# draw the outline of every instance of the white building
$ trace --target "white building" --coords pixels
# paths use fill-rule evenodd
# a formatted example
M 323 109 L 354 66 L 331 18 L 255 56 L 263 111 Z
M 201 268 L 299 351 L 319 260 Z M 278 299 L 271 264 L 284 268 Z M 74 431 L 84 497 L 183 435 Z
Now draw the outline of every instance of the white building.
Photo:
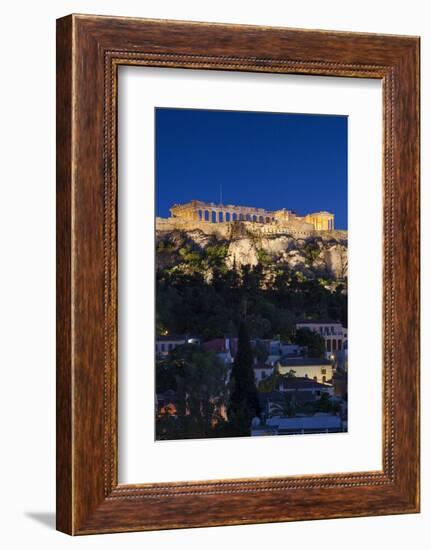
M 200 344 L 200 339 L 188 336 L 175 336 L 166 335 L 157 337 L 155 347 L 156 355 L 167 356 L 172 350 L 181 345 L 190 344 Z
M 277 362 L 282 356 L 299 357 L 306 355 L 306 348 L 295 344 L 290 344 L 284 343 L 278 340 L 273 340 L 268 342 L 267 346 L 268 352 L 268 356 L 266 362 L 268 364 L 274 366 Z
M 347 357 L 348 341 L 348 333 L 347 328 L 344 328 L 341 323 L 330 321 L 305 321 L 296 324 L 296 329 L 308 329 L 313 332 L 318 333 L 325 341 L 326 359 L 333 359 Z
M 272 375 L 274 368 L 272 365 L 265 363 L 257 363 L 253 365 L 253 367 L 255 382 L 257 383 L 267 378 Z

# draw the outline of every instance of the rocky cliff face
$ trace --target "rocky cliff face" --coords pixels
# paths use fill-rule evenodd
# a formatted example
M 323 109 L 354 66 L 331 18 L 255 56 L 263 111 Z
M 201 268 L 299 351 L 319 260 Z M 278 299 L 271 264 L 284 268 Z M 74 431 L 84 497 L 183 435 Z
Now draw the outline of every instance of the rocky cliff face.
M 284 236 L 279 236 L 269 239 L 262 239 L 258 244 L 247 238 L 234 240 L 229 243 L 227 262 L 229 266 L 238 265 L 258 265 L 263 252 L 272 264 L 284 264 L 295 270 L 302 272 L 328 274 L 335 279 L 342 279 L 347 276 L 347 241 L 325 240 L 316 237 L 305 240 Z
M 347 232 L 341 231 L 315 232 L 305 237 L 300 237 L 289 234 L 280 234 L 261 236 L 248 232 L 245 224 L 238 222 L 222 235 L 199 228 L 187 230 L 156 230 L 157 261 L 158 267 L 165 267 L 179 261 L 181 257 L 180 252 L 185 246 L 189 250 L 203 252 L 209 246 L 219 245 L 224 246 L 227 251 L 225 261 L 229 268 L 238 268 L 245 265 L 255 266 L 261 263 L 264 267 L 277 266 L 287 266 L 293 270 L 302 273 L 307 277 L 325 277 L 337 282 L 347 279 L 348 258 L 347 249 Z

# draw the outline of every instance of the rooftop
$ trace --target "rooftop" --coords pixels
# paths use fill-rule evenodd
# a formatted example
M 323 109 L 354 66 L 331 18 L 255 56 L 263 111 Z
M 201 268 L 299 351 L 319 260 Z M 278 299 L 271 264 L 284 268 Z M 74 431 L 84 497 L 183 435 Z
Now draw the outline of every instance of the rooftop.
M 267 365 L 269 364 L 262 362 L 258 362 L 260 363 L 253 364 L 253 369 L 259 370 L 260 369 L 271 369 L 274 367 L 271 365 Z
M 197 336 L 188 334 L 187 335 L 169 334 L 168 335 L 164 335 L 156 336 L 156 341 L 159 342 L 180 342 L 185 343 L 190 340 L 197 340 L 201 339 Z
M 173 342 L 171 341 L 180 342 L 178 341 L 185 342 L 186 340 L 186 336 L 184 335 L 177 335 L 174 334 L 170 335 L 164 335 L 156 336 L 156 341 L 161 342 L 166 341 L 168 341 Z
M 312 325 L 316 324 L 321 325 L 341 325 L 340 321 L 325 319 L 323 320 L 303 320 L 296 322 L 296 326 L 300 325 L 304 325 L 308 324 Z
M 292 358 L 289 356 L 282 356 L 278 361 L 282 366 L 286 366 L 297 367 L 306 366 L 323 365 L 328 366 L 332 365 L 331 361 L 323 358 Z
M 323 384 L 316 381 L 312 379 L 304 377 L 289 377 L 285 376 L 283 379 L 283 389 L 296 389 L 300 388 L 315 389 L 328 389 L 329 384 Z
M 341 421 L 340 417 L 333 415 L 328 416 L 310 416 L 286 418 L 277 416 L 267 419 L 267 425 L 287 429 L 332 429 L 341 427 Z
M 231 337 L 227 338 L 217 338 L 207 341 L 202 344 L 202 347 L 207 350 L 210 350 L 217 353 L 221 353 L 230 351 L 234 356 L 237 350 L 238 338 L 236 337 Z

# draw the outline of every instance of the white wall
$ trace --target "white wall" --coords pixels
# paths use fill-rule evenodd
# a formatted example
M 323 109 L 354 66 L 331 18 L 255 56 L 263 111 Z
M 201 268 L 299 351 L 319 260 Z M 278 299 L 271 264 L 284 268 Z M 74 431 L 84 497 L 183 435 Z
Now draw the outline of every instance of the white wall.
M 2 546 L 8 549 L 29 546 L 58 550 L 66 547 L 93 548 L 181 548 L 232 548 L 237 543 L 252 549 L 270 545 L 292 547 L 329 549 L 342 544 L 352 550 L 369 546 L 399 548 L 409 547 L 425 548 L 420 541 L 428 532 L 431 519 L 430 482 L 430 399 L 423 404 L 423 494 L 421 515 L 353 519 L 135 534 L 109 535 L 73 539 L 53 531 L 54 495 L 54 282 L 55 95 L 55 19 L 70 12 L 106 14 L 359 31 L 422 35 L 422 99 L 431 97 L 431 33 L 426 1 L 363 0 L 359 2 L 308 0 L 297 2 L 260 2 L 221 0 L 210 2 L 195 0 L 102 0 L 61 0 L 39 3 L 16 0 L 2 5 L 2 77 L 0 109 L 0 128 L 2 141 L 0 221 L 1 249 L 0 319 L 1 367 L 1 488 L 0 509 Z M 422 239 L 424 255 L 423 262 L 423 334 L 431 330 L 429 281 L 431 277 L 430 247 L 431 225 L 429 211 L 431 204 L 430 167 L 427 157 L 423 155 Z M 422 151 L 431 151 L 430 102 L 422 101 Z M 429 346 L 423 346 L 422 387 L 430 386 L 431 352 Z

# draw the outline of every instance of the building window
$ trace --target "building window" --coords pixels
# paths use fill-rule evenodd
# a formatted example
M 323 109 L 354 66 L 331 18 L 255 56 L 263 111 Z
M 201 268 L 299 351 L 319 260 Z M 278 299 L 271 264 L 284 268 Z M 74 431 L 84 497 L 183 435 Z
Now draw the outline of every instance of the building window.
M 326 383 L 326 376 L 322 376 L 322 382 L 325 383 Z
M 326 374 L 326 368 L 322 368 L 321 371 L 322 374 Z
M 340 340 L 342 339 L 338 340 L 338 350 L 341 350 L 342 348 L 342 340 Z
M 162 343 L 160 346 L 161 351 L 164 352 L 165 350 L 165 344 Z
M 267 372 L 263 371 L 261 373 L 261 379 L 265 379 L 266 377 L 266 373 Z
M 331 350 L 331 340 L 328 339 L 326 342 L 327 351 L 330 352 Z

